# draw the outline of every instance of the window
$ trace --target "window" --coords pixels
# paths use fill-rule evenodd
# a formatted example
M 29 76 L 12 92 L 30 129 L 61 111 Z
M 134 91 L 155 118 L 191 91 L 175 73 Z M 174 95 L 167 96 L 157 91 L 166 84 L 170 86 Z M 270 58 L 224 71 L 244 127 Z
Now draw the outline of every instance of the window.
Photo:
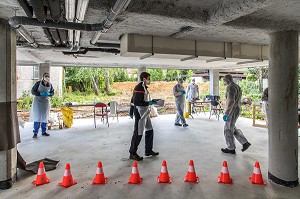
M 38 80 L 39 78 L 39 66 L 33 66 L 33 78 L 31 79 L 35 79 Z

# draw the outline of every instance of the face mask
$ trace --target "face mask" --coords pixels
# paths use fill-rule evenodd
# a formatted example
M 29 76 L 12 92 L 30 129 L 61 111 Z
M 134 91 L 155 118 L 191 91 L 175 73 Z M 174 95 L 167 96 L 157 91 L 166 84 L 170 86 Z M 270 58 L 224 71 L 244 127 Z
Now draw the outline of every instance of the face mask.
M 146 85 L 150 85 L 151 80 L 150 82 L 150 80 L 146 80 Z

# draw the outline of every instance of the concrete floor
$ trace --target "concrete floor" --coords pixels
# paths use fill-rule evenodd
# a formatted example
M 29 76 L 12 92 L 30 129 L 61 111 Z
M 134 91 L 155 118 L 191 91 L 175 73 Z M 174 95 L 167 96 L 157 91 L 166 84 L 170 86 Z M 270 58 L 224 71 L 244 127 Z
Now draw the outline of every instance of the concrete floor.
M 33 140 L 31 130 L 33 124 L 27 123 L 21 131 L 22 142 L 17 147 L 27 163 L 46 157 L 61 160 L 57 170 L 46 172 L 51 184 L 36 187 L 31 183 L 36 177 L 30 173 L 18 169 L 18 181 L 11 189 L 0 192 L 0 198 L 84 198 L 142 198 L 146 199 L 163 198 L 269 198 L 299 198 L 300 186 L 292 189 L 275 185 L 268 182 L 267 186 L 254 185 L 249 182 L 248 177 L 252 175 L 253 168 L 255 161 L 259 161 L 264 179 L 267 179 L 268 149 L 267 129 L 251 127 L 252 119 L 239 118 L 237 126 L 241 128 L 252 145 L 246 152 L 240 152 L 241 145 L 237 144 L 237 155 L 222 154 L 219 149 L 225 146 L 223 134 L 223 121 L 219 121 L 215 118 L 210 119 L 202 114 L 194 119 L 188 119 L 189 128 L 174 127 L 174 115 L 164 115 L 152 119 L 155 131 L 154 149 L 160 152 L 160 156 L 153 158 L 146 158 L 138 164 L 140 174 L 143 179 L 142 185 L 131 185 L 127 184 L 131 171 L 132 161 L 128 159 L 128 150 L 133 128 L 133 121 L 126 117 L 119 118 L 119 122 L 112 121 L 109 128 L 99 122 L 97 129 L 94 128 L 92 119 L 75 120 L 72 128 L 60 130 L 50 130 L 51 136 L 47 137 L 40 136 L 37 140 Z M 66 189 L 56 185 L 62 180 L 65 165 L 69 161 L 73 177 L 79 184 Z M 199 184 L 190 184 L 182 181 L 187 171 L 190 158 L 194 160 L 196 172 L 200 179 Z M 225 159 L 228 163 L 230 175 L 233 179 L 233 185 L 217 184 L 217 178 L 220 173 L 222 164 Z M 98 160 L 102 160 L 104 172 L 109 182 L 105 185 L 91 185 L 95 174 Z M 166 159 L 169 173 L 173 182 L 169 184 L 158 184 L 157 180 L 161 167 L 161 161 Z M 144 140 L 142 140 L 138 153 L 143 156 Z

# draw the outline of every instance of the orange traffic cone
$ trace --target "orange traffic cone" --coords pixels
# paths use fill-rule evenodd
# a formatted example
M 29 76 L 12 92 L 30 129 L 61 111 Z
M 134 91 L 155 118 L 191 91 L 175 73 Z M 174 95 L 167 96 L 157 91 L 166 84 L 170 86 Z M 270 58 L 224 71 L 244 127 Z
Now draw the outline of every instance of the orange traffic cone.
M 260 168 L 260 166 L 259 162 L 255 162 L 254 171 L 253 169 L 252 179 L 250 176 L 249 179 L 253 184 L 267 185 L 266 184 L 263 180 Z
M 66 188 L 74 185 L 78 183 L 77 182 L 73 180 L 70 168 L 70 164 L 68 163 L 67 162 L 65 169 L 64 175 L 63 177 L 63 181 L 60 183 L 58 184 L 61 186 L 66 187 Z
M 193 160 L 190 160 L 188 171 L 185 177 L 185 182 L 187 182 L 198 183 L 199 181 L 198 176 L 197 178 L 196 173 L 194 168 L 194 164 Z
M 137 162 L 135 161 L 134 160 L 132 168 L 132 172 L 128 182 L 130 184 L 141 184 L 142 180 L 142 177 L 141 179 L 138 171 Z
M 104 176 L 104 174 L 102 166 L 102 162 L 100 161 L 99 160 L 98 165 L 96 170 L 96 174 L 94 179 L 93 184 L 106 184 L 106 180 L 108 179 Z
M 33 181 L 33 185 L 34 184 L 37 186 L 49 183 L 50 182 L 46 175 L 45 169 L 44 167 L 44 163 L 42 162 L 40 162 L 38 170 L 38 173 L 35 181 Z
M 218 182 L 221 183 L 228 184 L 232 184 L 232 178 L 231 180 L 230 175 L 228 169 L 227 163 L 228 162 L 224 161 L 222 167 L 220 175 L 218 178 Z
M 164 160 L 163 159 L 161 171 L 160 174 L 160 176 L 158 176 L 158 183 L 171 183 L 171 178 L 170 178 L 168 173 L 166 161 Z

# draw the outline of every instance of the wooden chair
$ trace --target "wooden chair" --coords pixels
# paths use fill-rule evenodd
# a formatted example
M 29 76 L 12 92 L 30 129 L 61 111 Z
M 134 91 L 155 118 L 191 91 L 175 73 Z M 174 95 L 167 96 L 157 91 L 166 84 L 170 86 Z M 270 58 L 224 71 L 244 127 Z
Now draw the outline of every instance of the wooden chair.
M 224 110 L 221 105 L 219 101 L 211 101 L 210 105 L 211 105 L 210 109 L 210 113 L 209 120 L 211 117 L 211 115 L 216 115 L 216 116 L 218 119 L 219 122 L 219 118 L 222 111 L 223 114 L 223 110 Z
M 94 124 L 96 129 L 96 116 L 100 116 L 101 118 L 101 122 L 102 120 L 104 124 L 104 119 L 106 119 L 106 123 L 108 126 L 109 128 L 108 115 L 107 105 L 104 103 L 98 102 L 100 103 L 96 103 L 94 106 Z
M 204 113 L 205 116 L 205 114 L 204 105 L 202 104 L 194 103 L 194 109 L 197 116 L 199 114 L 196 112 L 199 112 L 200 115 L 201 111 Z M 198 109 L 199 111 L 197 111 Z

